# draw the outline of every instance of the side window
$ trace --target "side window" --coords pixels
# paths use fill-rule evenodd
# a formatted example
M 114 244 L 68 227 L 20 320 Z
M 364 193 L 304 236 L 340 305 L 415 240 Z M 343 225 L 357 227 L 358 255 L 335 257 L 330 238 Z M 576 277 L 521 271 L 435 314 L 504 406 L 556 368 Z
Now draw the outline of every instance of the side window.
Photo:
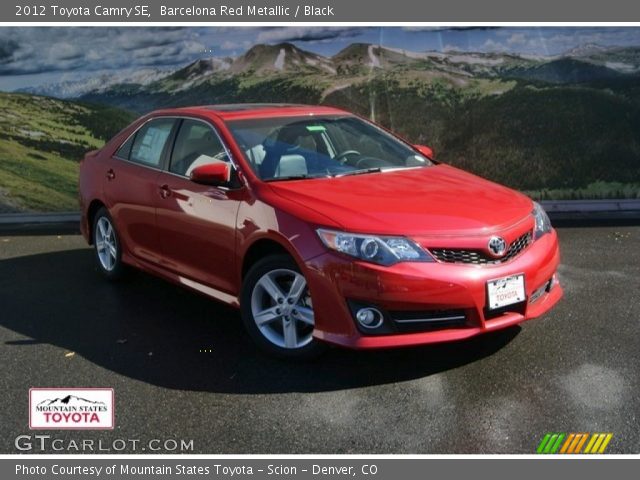
M 118 158 L 122 159 L 129 160 L 130 155 L 132 146 L 135 139 L 135 133 L 129 137 L 120 147 L 117 151 L 115 155 Z
M 174 119 L 166 119 L 163 118 L 150 121 L 140 128 L 136 134 L 132 146 L 129 160 L 133 162 L 158 168 L 160 167 L 162 153 L 175 121 Z
M 228 162 L 229 160 L 223 145 L 212 127 L 202 122 L 194 120 L 186 119 L 183 122 L 177 135 L 170 162 L 169 171 L 178 175 L 189 176 L 192 170 L 198 166 L 221 161 Z

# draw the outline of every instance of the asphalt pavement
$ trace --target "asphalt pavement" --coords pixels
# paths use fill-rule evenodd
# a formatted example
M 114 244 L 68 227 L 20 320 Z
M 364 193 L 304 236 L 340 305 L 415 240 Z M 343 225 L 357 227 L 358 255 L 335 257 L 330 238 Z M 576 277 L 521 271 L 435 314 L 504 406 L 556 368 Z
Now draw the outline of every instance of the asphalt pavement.
M 315 363 L 293 365 L 260 355 L 245 335 L 237 312 L 201 296 L 139 272 L 120 284 L 107 283 L 95 270 L 91 251 L 79 235 L 35 234 L 29 230 L 0 233 L 0 389 L 1 393 L 0 453 L 16 453 L 16 436 L 45 434 L 66 441 L 99 440 L 104 453 L 119 439 L 139 439 L 138 449 L 152 439 L 193 441 L 193 453 L 419 453 L 533 453 L 546 432 L 613 432 L 607 453 L 640 453 L 640 226 L 608 226 L 559 228 L 563 260 L 560 273 L 566 296 L 553 312 L 521 326 L 458 343 L 388 351 L 360 352 L 333 349 Z M 116 398 L 116 428 L 111 431 L 30 432 L 28 422 L 28 388 L 51 387 L 114 387 Z

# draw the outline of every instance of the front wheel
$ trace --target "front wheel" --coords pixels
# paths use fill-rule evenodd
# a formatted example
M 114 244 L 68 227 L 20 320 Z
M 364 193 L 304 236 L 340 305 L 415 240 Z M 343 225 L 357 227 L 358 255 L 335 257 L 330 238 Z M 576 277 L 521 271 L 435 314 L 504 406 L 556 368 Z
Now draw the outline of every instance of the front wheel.
M 314 314 L 311 298 L 306 280 L 293 259 L 286 255 L 272 255 L 261 260 L 251 267 L 244 280 L 241 298 L 241 311 L 244 324 L 249 334 L 260 347 L 269 354 L 288 359 L 308 359 L 317 357 L 324 351 L 325 345 L 313 338 Z

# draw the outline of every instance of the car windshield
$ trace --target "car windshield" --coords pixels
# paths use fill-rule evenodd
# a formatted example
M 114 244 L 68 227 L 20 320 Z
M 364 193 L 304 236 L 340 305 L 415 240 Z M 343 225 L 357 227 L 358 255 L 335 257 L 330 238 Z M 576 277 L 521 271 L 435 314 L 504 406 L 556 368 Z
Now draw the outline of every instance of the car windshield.
M 263 180 L 270 181 L 349 175 L 385 171 L 391 169 L 424 167 L 433 164 L 410 146 L 374 125 L 354 116 L 309 116 L 305 117 L 287 117 L 229 121 L 228 125 L 235 139 L 255 173 Z

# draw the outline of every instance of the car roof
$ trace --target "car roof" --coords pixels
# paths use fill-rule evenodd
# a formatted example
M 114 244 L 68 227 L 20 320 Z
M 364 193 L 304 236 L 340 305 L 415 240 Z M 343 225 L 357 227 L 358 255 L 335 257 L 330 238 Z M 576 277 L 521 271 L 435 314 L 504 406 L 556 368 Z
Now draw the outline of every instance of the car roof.
M 240 103 L 236 104 L 225 104 L 194 106 L 160 110 L 152 113 L 157 115 L 178 114 L 191 114 L 208 116 L 214 115 L 224 120 L 246 119 L 285 116 L 350 114 L 347 112 L 334 107 L 297 104 L 273 103 Z

